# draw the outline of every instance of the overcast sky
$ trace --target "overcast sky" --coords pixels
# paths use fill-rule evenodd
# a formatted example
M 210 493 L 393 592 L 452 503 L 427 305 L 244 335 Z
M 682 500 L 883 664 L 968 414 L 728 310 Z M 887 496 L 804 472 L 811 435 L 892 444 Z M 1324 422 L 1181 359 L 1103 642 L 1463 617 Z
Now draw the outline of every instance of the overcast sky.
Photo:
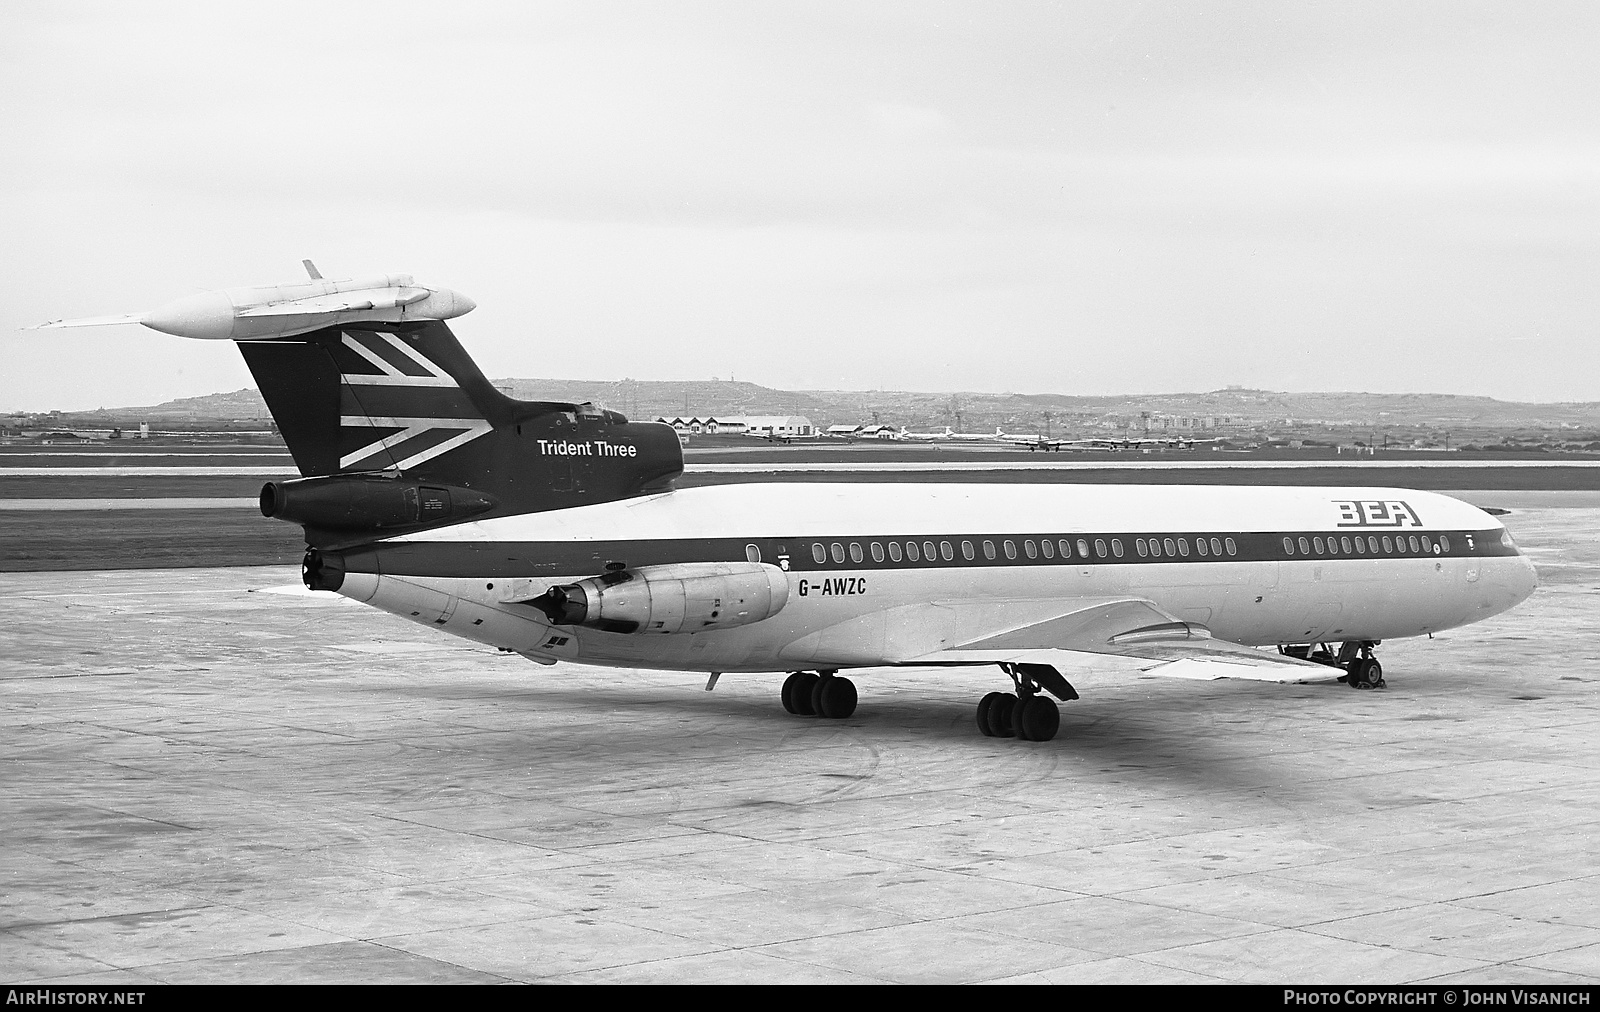
M 8 0 L 0 10 L 0 268 L 0 409 L 133 405 L 253 385 L 235 348 L 132 328 L 19 332 L 46 319 L 139 311 L 200 289 L 296 280 L 307 256 L 329 277 L 397 271 L 471 295 L 480 307 L 451 325 L 490 376 L 667 379 L 735 377 L 773 386 L 1087 393 L 1204 390 L 1234 384 L 1275 389 L 1465 392 L 1521 400 L 1600 400 L 1600 74 L 1600 4 L 1410 3 L 595 3 L 35 3 Z

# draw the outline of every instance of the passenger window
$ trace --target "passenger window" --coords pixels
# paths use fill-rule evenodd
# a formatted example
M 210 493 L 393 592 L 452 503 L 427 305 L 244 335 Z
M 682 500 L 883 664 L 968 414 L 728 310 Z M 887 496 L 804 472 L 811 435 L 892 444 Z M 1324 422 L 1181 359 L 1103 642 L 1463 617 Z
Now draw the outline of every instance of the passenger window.
M 1089 555 L 1089 547 L 1086 539 L 1080 538 L 1075 541 L 1079 558 L 1087 558 Z
M 1122 558 L 1124 553 L 1122 544 L 1119 539 L 1111 539 L 1112 555 L 1117 558 Z
M 887 544 L 890 558 L 893 562 L 897 563 L 902 560 L 902 552 L 898 542 L 891 542 Z
M 1157 539 L 1151 538 L 1148 542 L 1148 548 L 1152 557 L 1158 558 L 1162 555 L 1160 545 Z
M 1096 556 L 1100 558 L 1106 557 L 1106 547 L 1104 539 L 1095 539 L 1094 543 Z
M 1386 535 L 1382 537 L 1382 546 L 1385 554 L 1392 554 L 1393 548 L 1390 537 Z
M 1324 548 L 1323 539 L 1320 537 L 1313 537 L 1313 543 L 1315 552 L 1319 555 L 1323 554 Z
M 1341 551 L 1347 555 L 1352 551 L 1350 538 L 1341 536 L 1340 541 Z
M 954 551 L 950 542 L 946 541 L 940 541 L 940 552 L 941 558 L 945 561 L 952 561 L 954 557 Z
M 1040 546 L 1044 558 L 1051 559 L 1055 556 L 1053 543 L 1047 539 L 1041 539 Z
M 1417 537 L 1413 535 L 1409 537 L 1409 543 L 1411 551 L 1415 553 L 1421 551 Z
M 1163 548 L 1165 553 L 1168 557 L 1172 557 L 1176 555 L 1176 545 L 1173 538 L 1163 538 Z
M 1287 555 L 1294 555 L 1294 550 L 1293 541 L 1289 537 L 1285 537 L 1282 539 L 1284 549 Z
M 917 543 L 913 541 L 908 541 L 906 545 L 906 554 L 909 561 L 916 562 L 920 559 L 919 551 Z
M 1037 558 L 1037 548 L 1035 542 L 1031 539 L 1026 539 L 1023 544 L 1024 553 L 1028 559 L 1033 559 Z
M 1359 536 L 1354 538 L 1354 547 L 1357 554 L 1365 554 L 1365 543 L 1363 538 Z
M 859 564 L 864 561 L 864 553 L 859 543 L 852 542 L 849 546 L 849 552 L 852 563 Z
M 1311 551 L 1310 543 L 1306 537 L 1302 536 L 1298 538 L 1298 544 L 1301 554 L 1309 555 Z
M 1236 542 L 1231 537 L 1225 539 L 1226 552 L 1230 556 L 1235 556 L 1237 552 Z
M 747 561 L 751 563 L 759 563 L 761 559 L 761 553 L 759 547 L 754 544 L 746 544 L 745 553 Z
M 1221 556 L 1223 552 L 1222 542 L 1218 539 L 1212 537 L 1209 542 L 1212 555 Z
M 843 564 L 844 559 L 844 551 L 843 546 L 839 543 L 831 543 L 831 554 L 834 562 Z
M 881 544 L 877 542 L 872 542 L 870 546 L 870 552 L 875 563 L 882 563 L 884 560 L 884 552 Z
M 812 553 L 814 560 L 817 564 L 822 564 L 826 562 L 826 550 L 821 543 L 814 543 L 812 546 Z
M 1148 551 L 1145 540 L 1141 538 L 1135 540 L 1136 554 L 1141 558 L 1147 557 Z
M 996 557 L 996 550 L 992 540 L 984 540 L 982 543 L 982 549 L 984 556 L 987 560 L 994 560 Z
M 1449 553 L 1451 549 L 1450 543 L 1447 535 L 1440 534 L 1439 540 L 1441 548 L 1444 553 Z
M 1189 555 L 1189 546 L 1186 538 L 1177 538 L 1177 544 L 1179 551 L 1179 556 L 1187 558 Z
M 1059 553 L 1063 559 L 1069 559 L 1072 555 L 1071 542 L 1065 538 L 1058 541 Z
M 931 562 L 937 559 L 935 544 L 931 541 L 924 541 L 922 544 L 924 559 Z
M 968 561 L 972 561 L 975 557 L 975 551 L 972 542 L 963 540 L 960 545 L 963 558 Z
M 1379 542 L 1377 536 L 1367 536 L 1367 541 L 1369 552 L 1372 554 L 1378 554 L 1379 550 Z
M 1208 546 L 1205 538 L 1201 537 L 1197 537 L 1195 543 L 1197 554 L 1203 557 L 1208 554 Z
M 1010 540 L 1005 540 L 1002 545 L 1005 556 L 1008 560 L 1014 560 L 1017 556 L 1017 550 L 1014 542 Z

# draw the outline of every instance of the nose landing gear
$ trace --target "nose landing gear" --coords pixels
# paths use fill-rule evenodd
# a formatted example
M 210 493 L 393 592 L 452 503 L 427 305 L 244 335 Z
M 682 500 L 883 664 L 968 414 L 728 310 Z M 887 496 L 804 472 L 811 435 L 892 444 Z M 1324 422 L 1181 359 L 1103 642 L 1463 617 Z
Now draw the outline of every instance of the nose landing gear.
M 982 734 L 989 737 L 1015 737 L 1023 740 L 1050 741 L 1058 732 L 1060 721 L 1059 710 L 1055 702 L 1042 693 L 1045 688 L 1064 701 L 1079 699 L 1077 692 L 1054 668 L 1047 665 L 1016 663 L 1003 663 L 999 666 L 1015 683 L 1016 693 L 990 692 L 980 700 L 977 710 L 977 725 Z
M 1377 689 L 1386 688 L 1387 684 L 1383 677 L 1382 667 L 1377 658 L 1370 656 L 1370 650 L 1367 656 L 1357 658 L 1350 663 L 1347 669 L 1348 673 L 1342 680 L 1353 689 Z
M 1337 679 L 1355 689 L 1381 689 L 1387 687 L 1382 667 L 1374 655 L 1374 650 L 1381 641 L 1346 641 L 1335 646 L 1327 643 L 1279 646 L 1280 653 L 1344 670 L 1346 674 Z

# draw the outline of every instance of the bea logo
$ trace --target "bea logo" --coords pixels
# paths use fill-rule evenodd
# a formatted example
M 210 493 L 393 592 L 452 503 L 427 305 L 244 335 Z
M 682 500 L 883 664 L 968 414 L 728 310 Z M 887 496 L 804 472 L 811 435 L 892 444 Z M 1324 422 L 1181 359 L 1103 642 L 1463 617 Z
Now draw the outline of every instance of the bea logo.
M 1339 527 L 1400 527 L 1408 525 L 1418 527 L 1424 526 L 1421 518 L 1407 502 L 1395 500 L 1384 501 L 1376 500 L 1347 500 L 1334 502 L 1340 511 Z

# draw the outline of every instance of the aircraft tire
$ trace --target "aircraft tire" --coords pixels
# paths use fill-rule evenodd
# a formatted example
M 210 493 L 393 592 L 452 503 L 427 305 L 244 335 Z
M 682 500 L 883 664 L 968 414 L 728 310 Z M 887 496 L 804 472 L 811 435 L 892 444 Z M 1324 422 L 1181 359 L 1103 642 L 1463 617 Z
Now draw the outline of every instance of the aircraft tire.
M 1349 683 L 1352 687 L 1360 689 L 1371 689 L 1385 687 L 1381 664 L 1374 658 L 1369 658 L 1357 662 L 1349 676 Z
M 791 714 L 798 714 L 794 700 L 794 691 L 797 680 L 802 673 L 798 672 L 791 672 L 783 683 L 780 696 L 781 702 L 785 711 Z
M 836 676 L 820 679 L 814 694 L 814 708 L 819 715 L 831 719 L 843 719 L 852 715 L 856 708 L 858 700 L 856 688 L 850 679 Z
M 791 700 L 794 706 L 794 712 L 799 715 L 808 716 L 817 715 L 813 703 L 814 691 L 821 676 L 808 672 L 801 672 L 796 675 L 796 680 L 791 693 Z
M 976 721 L 981 734 L 987 737 L 996 737 L 996 732 L 992 730 L 989 721 L 989 713 L 997 699 L 1001 698 L 1005 693 L 994 691 L 983 696 L 977 706 Z
M 987 724 L 993 737 L 1015 737 L 1012 718 L 1018 700 L 1012 693 L 1000 693 L 998 699 L 994 700 L 987 712 Z
M 1014 712 L 1013 722 L 1018 728 L 1018 737 L 1027 740 L 1044 742 L 1053 739 L 1059 728 L 1060 721 L 1059 710 L 1054 701 L 1042 696 L 1032 696 Z

